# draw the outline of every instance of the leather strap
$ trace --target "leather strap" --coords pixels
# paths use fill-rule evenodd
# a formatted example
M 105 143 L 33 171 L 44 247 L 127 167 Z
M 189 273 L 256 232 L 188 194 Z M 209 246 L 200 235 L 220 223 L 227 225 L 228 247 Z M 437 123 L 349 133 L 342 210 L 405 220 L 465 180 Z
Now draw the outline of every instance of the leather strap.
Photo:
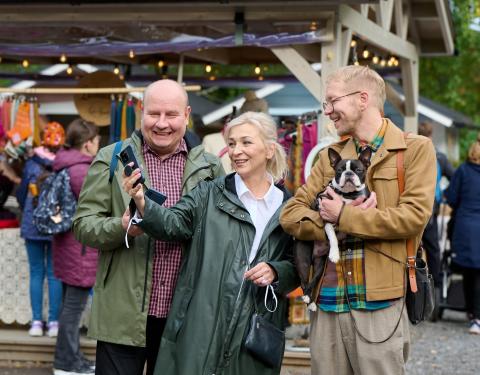
M 415 273 L 415 263 L 416 255 L 414 249 L 413 243 L 413 239 L 409 238 L 406 242 L 407 254 L 408 276 L 409 280 L 410 288 L 413 293 L 416 293 L 418 290 Z M 404 157 L 404 150 L 397 151 L 397 171 L 398 181 L 399 195 L 403 194 L 405 187 L 405 180 Z M 409 133 L 404 133 L 405 142 L 407 138 Z

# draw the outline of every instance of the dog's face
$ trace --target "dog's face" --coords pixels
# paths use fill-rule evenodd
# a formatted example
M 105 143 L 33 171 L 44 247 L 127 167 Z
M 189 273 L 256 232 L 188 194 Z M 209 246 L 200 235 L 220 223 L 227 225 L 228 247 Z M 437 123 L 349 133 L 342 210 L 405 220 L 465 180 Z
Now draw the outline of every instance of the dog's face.
M 328 150 L 328 154 L 330 161 L 330 163 L 335 172 L 335 176 L 332 182 L 333 186 L 344 193 L 350 193 L 364 189 L 364 186 L 367 169 L 370 164 L 370 159 L 373 151 L 367 146 L 360 154 L 358 159 L 342 159 L 339 153 L 330 147 Z

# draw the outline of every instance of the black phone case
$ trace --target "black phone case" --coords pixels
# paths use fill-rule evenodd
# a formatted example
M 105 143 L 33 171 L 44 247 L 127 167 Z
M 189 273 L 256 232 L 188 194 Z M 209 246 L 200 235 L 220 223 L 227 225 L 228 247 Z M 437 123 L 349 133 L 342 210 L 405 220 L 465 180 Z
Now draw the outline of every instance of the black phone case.
M 135 169 L 139 168 L 139 164 L 135 156 L 133 149 L 129 144 L 127 147 L 120 152 L 120 159 L 122 163 L 125 168 L 125 173 L 128 177 Z M 139 183 L 143 184 L 145 180 L 142 173 L 140 179 L 134 184 L 134 188 Z M 133 162 L 133 167 L 128 166 L 128 164 L 132 162 Z
M 152 200 L 158 204 L 161 205 L 164 203 L 167 198 L 165 195 L 153 189 L 150 188 L 146 190 L 145 195 Z

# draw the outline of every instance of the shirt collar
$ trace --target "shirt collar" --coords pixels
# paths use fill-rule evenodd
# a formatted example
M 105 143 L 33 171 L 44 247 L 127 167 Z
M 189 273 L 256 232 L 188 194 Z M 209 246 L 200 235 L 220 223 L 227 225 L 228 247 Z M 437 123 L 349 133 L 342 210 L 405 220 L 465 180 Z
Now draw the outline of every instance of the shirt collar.
M 387 120 L 383 118 L 382 124 L 374 137 L 370 143 L 363 142 L 356 139 L 354 139 L 355 146 L 358 154 L 365 146 L 366 146 L 371 148 L 373 152 L 376 152 L 383 142 L 387 126 Z
M 187 145 L 184 139 L 182 138 L 179 144 L 176 149 L 167 159 L 179 153 L 183 153 L 184 155 L 188 155 L 188 150 Z M 143 144 L 144 150 L 144 152 L 148 152 L 154 155 L 155 157 L 160 158 L 160 157 L 145 141 Z
M 267 173 L 267 176 L 271 184 L 268 190 L 263 198 L 256 198 L 248 188 L 243 181 L 240 175 L 235 172 L 234 179 L 235 177 L 235 182 L 237 194 L 240 199 L 244 194 L 248 194 L 252 199 L 257 200 L 264 200 L 269 209 L 274 202 L 275 198 L 274 192 L 275 186 L 273 182 L 273 177 Z

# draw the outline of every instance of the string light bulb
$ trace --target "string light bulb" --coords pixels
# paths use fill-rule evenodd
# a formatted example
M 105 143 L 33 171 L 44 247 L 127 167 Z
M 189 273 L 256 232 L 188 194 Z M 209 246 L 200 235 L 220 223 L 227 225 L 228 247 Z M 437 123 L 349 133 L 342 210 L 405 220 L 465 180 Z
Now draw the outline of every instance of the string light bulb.
M 113 72 L 116 76 L 117 75 L 120 73 L 120 69 L 119 69 L 118 65 L 116 65 L 113 70 Z
M 71 65 L 69 65 L 66 70 L 66 72 L 68 75 L 72 75 L 73 71 L 73 69 Z
M 372 62 L 375 64 L 378 64 L 380 60 L 380 58 L 376 55 L 375 54 L 372 58 Z
M 212 71 L 212 67 L 211 64 L 206 64 L 205 67 L 205 71 L 206 73 L 210 73 Z
M 265 78 L 261 75 L 259 75 L 258 78 L 259 81 L 263 81 L 264 79 Z
M 210 82 L 211 81 L 217 80 L 216 79 L 215 75 L 211 75 L 209 78 Z
M 161 59 L 158 61 L 158 66 L 159 68 L 163 68 L 165 65 L 165 61 Z
M 358 60 L 356 61 L 354 61 L 354 65 L 357 66 L 361 65 L 360 64 Z
M 60 61 L 61 63 L 65 63 L 67 61 L 67 57 L 63 52 L 60 57 Z
M 380 61 L 380 66 L 384 67 L 385 66 L 387 62 L 386 62 L 385 58 L 382 57 Z
M 254 69 L 255 74 L 259 75 L 261 73 L 261 69 L 259 65 L 260 64 L 256 64 L 255 68 Z
M 399 66 L 399 60 L 395 58 L 393 65 L 396 67 Z
M 370 52 L 367 48 L 366 46 L 363 50 L 362 54 L 363 58 L 367 59 L 369 57 L 370 53 Z
M 357 43 L 358 42 L 354 39 L 352 39 L 350 44 L 350 48 L 351 46 L 352 48 L 356 47 Z
M 316 31 L 317 29 L 317 23 L 316 21 L 312 21 L 309 28 L 311 32 L 312 31 Z
M 129 52 L 129 58 L 132 59 L 135 57 L 135 54 L 132 48 Z
M 22 62 L 23 69 L 24 68 L 28 68 L 29 66 L 29 61 L 26 59 L 25 58 Z

